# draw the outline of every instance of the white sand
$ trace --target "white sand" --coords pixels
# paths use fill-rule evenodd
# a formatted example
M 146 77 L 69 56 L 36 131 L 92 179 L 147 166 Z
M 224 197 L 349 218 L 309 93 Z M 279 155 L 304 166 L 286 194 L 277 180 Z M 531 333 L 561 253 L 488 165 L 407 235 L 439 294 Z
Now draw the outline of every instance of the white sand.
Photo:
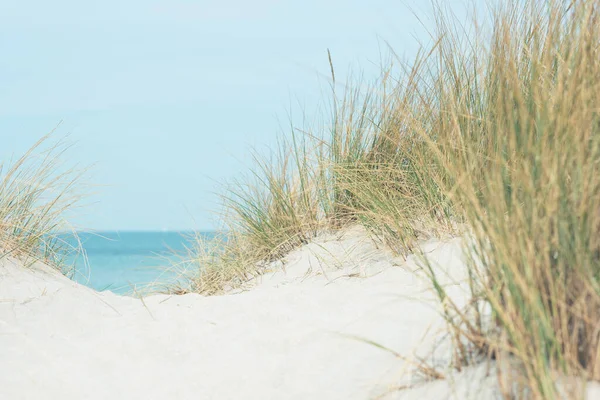
M 71 281 L 42 265 L 27 269 L 8 259 L 0 260 L 0 399 L 368 399 L 372 398 L 427 399 L 475 399 L 494 398 L 494 377 L 486 377 L 487 368 L 481 366 L 449 380 L 426 383 L 413 389 L 398 391 L 394 387 L 416 382 L 409 363 L 355 337 L 371 340 L 409 357 L 416 351 L 427 354 L 443 325 L 428 285 L 413 272 L 416 267 L 415 259 L 400 260 L 379 249 L 361 231 L 351 231 L 342 238 L 324 238 L 291 254 L 285 265 L 285 271 L 266 275 L 251 291 L 218 297 L 154 295 L 140 300 L 107 292 L 99 293 Z M 446 242 L 431 242 L 423 245 L 430 257 L 438 262 L 440 274 L 448 271 L 459 279 L 462 268 L 460 242 L 456 239 Z M 462 290 L 457 286 L 455 295 L 460 299 Z

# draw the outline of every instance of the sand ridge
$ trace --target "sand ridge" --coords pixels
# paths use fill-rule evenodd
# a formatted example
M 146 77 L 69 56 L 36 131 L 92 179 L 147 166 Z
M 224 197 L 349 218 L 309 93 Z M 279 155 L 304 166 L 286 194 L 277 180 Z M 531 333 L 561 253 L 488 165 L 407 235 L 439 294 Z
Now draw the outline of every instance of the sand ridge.
M 211 297 L 189 294 L 181 296 L 153 295 L 140 299 L 96 291 L 71 281 L 40 263 L 24 269 L 17 261 L 4 258 L 0 264 L 0 399 L 166 399 L 368 399 L 372 398 L 431 399 L 464 398 L 466 391 L 478 398 L 494 398 L 493 384 L 485 384 L 482 391 L 472 388 L 477 382 L 467 376 L 458 386 L 442 381 L 424 384 L 410 390 L 398 391 L 394 387 L 415 383 L 410 364 L 390 353 L 365 342 L 361 338 L 379 343 L 409 358 L 415 351 L 426 355 L 443 325 L 427 282 L 414 272 L 420 267 L 417 258 L 400 259 L 383 250 L 362 231 L 349 231 L 345 235 L 324 237 L 290 254 L 282 265 L 257 281 L 252 289 L 240 293 Z M 462 264 L 460 239 L 424 242 L 423 249 L 440 269 L 457 275 Z M 478 382 L 490 382 L 483 377 Z

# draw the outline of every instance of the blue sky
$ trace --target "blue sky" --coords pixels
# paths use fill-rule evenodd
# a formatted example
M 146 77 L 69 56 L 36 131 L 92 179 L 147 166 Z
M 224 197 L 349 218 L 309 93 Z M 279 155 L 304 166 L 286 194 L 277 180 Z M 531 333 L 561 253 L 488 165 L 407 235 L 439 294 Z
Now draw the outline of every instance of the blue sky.
M 69 153 L 69 163 L 94 164 L 90 180 L 94 192 L 85 211 L 78 214 L 76 226 L 89 229 L 148 230 L 173 229 L 209 229 L 215 226 L 210 211 L 219 208 L 215 194 L 222 181 L 239 175 L 249 163 L 249 148 L 273 145 L 278 135 L 285 134 L 289 110 L 298 122 L 299 110 L 305 109 L 309 116 L 322 100 L 328 84 L 327 48 L 331 50 L 339 77 L 343 77 L 350 67 L 363 71 L 366 79 L 376 77 L 381 54 L 386 54 L 386 40 L 400 56 L 411 58 L 417 50 L 417 39 L 427 42 L 426 32 L 412 11 L 422 16 L 428 11 L 424 1 L 339 1 L 273 1 L 109 0 L 101 2 L 22 0 L 0 2 L 0 155 L 3 160 L 20 153 L 60 122 L 59 135 L 68 134 L 75 145 Z M 446 1 L 452 8 L 463 1 Z M 426 18 L 421 21 L 428 26 L 431 22 Z

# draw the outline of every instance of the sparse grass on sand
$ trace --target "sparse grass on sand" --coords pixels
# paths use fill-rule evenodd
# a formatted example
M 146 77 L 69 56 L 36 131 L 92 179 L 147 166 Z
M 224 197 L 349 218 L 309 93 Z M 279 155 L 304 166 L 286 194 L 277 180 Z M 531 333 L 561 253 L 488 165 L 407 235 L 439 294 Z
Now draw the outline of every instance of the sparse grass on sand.
M 466 236 L 472 302 L 465 310 L 454 305 L 430 268 L 430 276 L 438 294 L 455 344 L 454 366 L 461 368 L 479 354 L 510 362 L 518 372 L 517 384 L 513 386 L 514 373 L 499 376 L 508 397 L 550 399 L 560 396 L 555 382 L 560 376 L 577 377 L 579 382 L 600 379 L 600 1 L 596 0 L 494 2 L 486 22 L 466 27 L 437 6 L 434 45 L 420 52 L 413 65 L 386 69 L 379 80 L 368 88 L 353 88 L 349 82 L 342 98 L 337 97 L 335 75 L 332 66 L 333 100 L 330 125 L 320 130 L 293 134 L 270 158 L 258 159 L 250 180 L 238 182 L 225 195 L 225 225 L 229 235 L 220 246 L 194 257 L 199 271 L 190 289 L 213 295 L 261 273 L 261 262 L 277 259 L 324 230 L 341 228 L 350 223 L 361 223 L 400 253 L 414 252 L 418 239 L 448 231 Z M 578 398 L 581 385 L 568 388 L 567 397 Z
M 11 163 L 7 161 L 0 164 L 0 258 L 11 257 L 20 259 L 26 264 L 40 260 L 66 274 L 71 272 L 64 259 L 68 252 L 76 250 L 62 240 L 60 233 L 73 230 L 65 223 L 64 214 L 73 209 L 81 198 L 80 178 L 83 171 L 62 168 L 61 159 L 68 147 L 64 141 L 51 142 L 51 134 L 44 136 L 23 155 Z

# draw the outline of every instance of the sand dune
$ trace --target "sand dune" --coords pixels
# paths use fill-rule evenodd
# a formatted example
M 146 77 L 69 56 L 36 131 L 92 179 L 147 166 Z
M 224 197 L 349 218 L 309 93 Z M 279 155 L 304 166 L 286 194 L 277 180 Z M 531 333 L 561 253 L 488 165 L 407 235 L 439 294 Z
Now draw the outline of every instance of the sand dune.
M 13 260 L 3 259 L 0 268 L 0 399 L 367 399 L 371 398 L 432 399 L 494 398 L 493 378 L 485 377 L 487 368 L 479 367 L 452 381 L 439 381 L 419 385 L 410 363 L 358 338 L 374 341 L 406 357 L 418 352 L 423 355 L 428 353 L 443 326 L 427 283 L 414 272 L 418 267 L 414 256 L 404 261 L 380 249 L 360 231 L 352 231 L 341 237 L 325 237 L 289 255 L 282 270 L 266 275 L 247 292 L 209 298 L 191 294 L 180 296 L 154 295 L 141 300 L 105 292 L 99 293 L 71 281 L 41 264 L 26 269 Z M 424 243 L 426 254 L 455 279 L 460 279 L 461 263 L 460 240 Z M 398 391 L 394 387 L 417 383 L 414 389 Z M 460 297 L 462 292 L 458 285 L 455 294 Z

